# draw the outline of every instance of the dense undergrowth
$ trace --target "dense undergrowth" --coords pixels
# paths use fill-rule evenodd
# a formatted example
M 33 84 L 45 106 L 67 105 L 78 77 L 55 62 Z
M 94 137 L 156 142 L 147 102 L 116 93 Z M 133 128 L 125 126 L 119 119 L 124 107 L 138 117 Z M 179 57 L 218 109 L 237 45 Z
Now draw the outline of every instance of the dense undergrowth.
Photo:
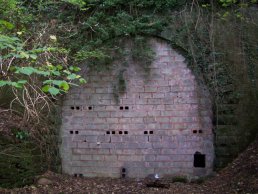
M 6 176 L 1 178 L 10 184 L 0 184 L 5 187 L 20 186 L 30 183 L 35 175 L 49 168 L 57 167 L 58 163 L 57 131 L 59 123 L 59 113 L 54 111 L 59 104 L 59 97 L 77 84 L 86 82 L 78 75 L 80 71 L 77 64 L 86 64 L 93 70 L 102 71 L 108 69 L 114 60 L 129 55 L 147 71 L 154 54 L 148 46 L 148 37 L 155 37 L 165 39 L 188 59 L 190 68 L 195 72 L 200 82 L 207 84 L 213 97 L 214 109 L 214 122 L 216 137 L 217 166 L 222 167 L 249 143 L 257 131 L 257 92 L 258 58 L 257 54 L 258 36 L 258 23 L 257 4 L 255 0 L 250 1 L 166 0 L 133 0 L 129 1 L 119 0 L 38 0 L 34 1 L 24 0 L 0 0 L 0 61 L 1 65 L 0 82 L 0 106 L 12 109 L 15 114 L 20 115 L 21 123 L 17 128 L 17 132 L 11 132 L 2 139 L 13 134 L 12 139 L 1 144 L 0 156 L 4 159 L 3 150 L 10 149 L 8 162 L 0 162 L 1 168 L 8 170 L 9 174 L 18 176 L 7 176 L 7 171 L 3 172 Z M 117 99 L 120 93 L 126 90 L 122 69 L 117 78 L 118 85 L 114 90 L 114 95 Z M 27 134 L 30 138 L 19 142 L 19 146 L 14 145 L 17 140 L 16 134 Z M 128 52 L 124 47 L 124 40 L 133 40 L 132 50 Z M 30 164 L 38 164 L 37 167 Z

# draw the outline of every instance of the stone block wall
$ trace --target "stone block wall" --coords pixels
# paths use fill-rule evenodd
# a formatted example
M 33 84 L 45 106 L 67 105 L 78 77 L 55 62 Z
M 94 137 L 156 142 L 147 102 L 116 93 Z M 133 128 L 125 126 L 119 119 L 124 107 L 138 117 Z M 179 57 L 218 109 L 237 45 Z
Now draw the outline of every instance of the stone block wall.
M 156 54 L 155 58 L 147 71 L 131 59 L 126 59 L 128 65 L 124 66 L 119 61 L 115 62 L 110 71 L 100 72 L 92 72 L 85 70 L 84 75 L 88 82 L 84 87 L 73 88 L 66 97 L 63 104 L 61 135 L 62 143 L 60 148 L 61 152 L 63 172 L 77 176 L 94 177 L 121 177 L 124 171 L 125 177 L 136 177 L 143 178 L 150 174 L 157 173 L 161 176 L 169 175 L 204 176 L 210 173 L 213 169 L 214 151 L 213 144 L 211 100 L 208 92 L 204 86 L 197 83 L 194 76 L 187 66 L 183 57 L 174 50 L 165 42 L 154 39 L 149 41 Z M 119 96 L 117 100 L 114 96 L 114 89 L 117 83 L 117 78 L 122 68 L 127 90 Z

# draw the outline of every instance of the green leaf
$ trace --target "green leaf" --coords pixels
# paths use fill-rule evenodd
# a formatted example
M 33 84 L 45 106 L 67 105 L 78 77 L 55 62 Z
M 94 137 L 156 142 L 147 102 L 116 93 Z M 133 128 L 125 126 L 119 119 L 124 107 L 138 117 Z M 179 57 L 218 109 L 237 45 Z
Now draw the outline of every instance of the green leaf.
M 43 84 L 49 84 L 53 82 L 53 80 L 47 80 L 43 81 Z
M 30 55 L 22 51 L 18 54 L 20 54 L 20 58 L 24 58 L 29 59 Z
M 55 70 L 55 65 L 54 67 L 51 63 L 47 62 L 47 66 L 49 70 Z
M 70 87 L 68 83 L 65 81 L 64 80 L 60 86 L 60 89 L 61 87 L 64 91 L 68 91 Z
M 20 80 L 16 83 L 23 84 L 27 83 L 27 80 Z
M 71 66 L 70 65 L 69 70 L 76 72 L 80 71 L 82 69 L 76 66 Z
M 45 49 L 48 50 L 46 51 L 53 52 L 58 50 L 58 49 L 53 47 L 49 47 Z
M 52 83 L 53 84 L 59 87 L 60 89 L 61 87 L 64 91 L 68 91 L 70 87 L 68 83 L 66 81 L 60 80 L 53 80 Z
M 2 25 L 6 27 L 6 28 L 10 30 L 14 28 L 14 25 L 11 23 L 4 20 L 0 20 L 0 27 Z
M 81 68 L 75 66 L 74 69 L 75 72 L 77 72 L 81 70 Z
M 60 93 L 60 90 L 54 87 L 50 87 L 48 90 L 48 91 L 51 95 L 55 96 Z
M 25 83 L 27 83 L 27 81 L 25 80 L 20 80 L 17 82 L 7 81 L 1 80 L 0 83 L 0 87 L 7 85 L 12 86 L 18 88 L 22 88 Z
M 56 76 L 60 76 L 61 75 L 59 71 L 51 71 L 52 74 Z
M 64 81 L 62 80 L 54 80 L 51 82 L 55 85 L 59 86 L 59 88 Z
M 75 78 L 79 78 L 76 76 L 79 76 L 75 74 L 71 74 L 67 76 L 67 79 L 72 80 L 77 79 Z
M 56 66 L 58 70 L 62 70 L 63 68 L 63 66 L 62 65 L 58 65 Z
M 87 4 L 82 0 L 61 0 L 63 1 L 71 4 L 77 6 L 81 9 Z
M 50 85 L 46 85 L 42 87 L 42 91 L 44 92 L 48 92 L 50 87 Z
M 31 58 L 35 60 L 37 59 L 37 55 L 33 54 L 29 55 L 30 57 Z
M 11 82 L 11 85 L 17 88 L 22 88 L 23 86 L 23 84 L 16 82 Z
M 31 67 L 21 67 L 23 68 L 17 67 L 17 69 L 16 73 L 19 73 L 24 74 L 29 76 L 30 75 L 35 72 L 35 68 Z
M 80 78 L 79 81 L 82 85 L 83 84 L 87 83 L 87 82 L 84 78 Z
M 62 71 L 68 75 L 72 74 L 71 73 L 70 71 L 66 70 Z
M 51 75 L 50 74 L 50 72 L 48 71 L 42 71 L 35 69 L 35 71 L 34 72 L 40 75 L 47 76 Z
M 0 87 L 7 85 L 9 85 L 10 82 L 8 81 L 0 80 Z

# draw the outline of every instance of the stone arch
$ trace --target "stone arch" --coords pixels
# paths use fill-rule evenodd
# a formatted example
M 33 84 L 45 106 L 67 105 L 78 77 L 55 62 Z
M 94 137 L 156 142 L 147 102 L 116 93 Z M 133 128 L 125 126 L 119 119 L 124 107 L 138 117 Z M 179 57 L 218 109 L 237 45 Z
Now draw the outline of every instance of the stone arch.
M 120 61 L 116 61 L 110 72 L 85 72 L 85 76 L 88 82 L 84 87 L 73 88 L 66 97 L 62 110 L 63 118 L 61 133 L 62 142 L 61 149 L 62 165 L 64 173 L 80 175 L 88 177 L 121 177 L 121 170 L 125 170 L 127 177 L 145 177 L 156 172 L 161 176 L 169 175 L 206 176 L 212 171 L 214 154 L 211 116 L 212 118 L 212 113 L 210 96 L 205 86 L 197 82 L 195 77 L 185 62 L 185 58 L 168 45 L 166 41 L 152 37 L 150 43 L 156 55 L 154 60 L 149 68 L 148 75 L 130 59 L 123 75 L 126 82 L 126 90 L 123 94 L 119 95 L 118 102 L 114 99 L 113 91 L 116 77 L 120 68 Z M 194 165 L 195 156 L 197 152 L 203 153 L 201 159 L 205 158 L 205 166 L 198 167 Z

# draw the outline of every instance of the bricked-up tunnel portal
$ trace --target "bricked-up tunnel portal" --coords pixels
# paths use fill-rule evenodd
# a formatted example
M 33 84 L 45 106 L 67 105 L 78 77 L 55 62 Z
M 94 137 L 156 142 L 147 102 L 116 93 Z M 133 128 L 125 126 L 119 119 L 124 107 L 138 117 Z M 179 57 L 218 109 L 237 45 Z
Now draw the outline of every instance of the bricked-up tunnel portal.
M 85 70 L 84 75 L 88 82 L 84 87 L 73 88 L 65 98 L 62 110 L 61 145 L 62 168 L 64 173 L 72 174 L 76 176 L 95 177 L 144 177 L 157 172 L 161 177 L 167 175 L 205 176 L 212 171 L 214 155 L 211 116 L 212 118 L 211 102 L 209 94 L 203 85 L 197 83 L 196 79 L 184 61 L 183 57 L 174 50 L 164 41 L 152 39 L 151 44 L 156 54 L 155 58 L 150 66 L 149 71 L 145 71 L 139 64 L 135 64 L 131 59 L 127 59 L 128 64 L 123 72 L 127 90 L 116 99 L 114 97 L 114 88 L 117 83 L 117 77 L 122 67 L 121 62 L 114 62 L 113 69 L 107 72 L 92 72 Z

